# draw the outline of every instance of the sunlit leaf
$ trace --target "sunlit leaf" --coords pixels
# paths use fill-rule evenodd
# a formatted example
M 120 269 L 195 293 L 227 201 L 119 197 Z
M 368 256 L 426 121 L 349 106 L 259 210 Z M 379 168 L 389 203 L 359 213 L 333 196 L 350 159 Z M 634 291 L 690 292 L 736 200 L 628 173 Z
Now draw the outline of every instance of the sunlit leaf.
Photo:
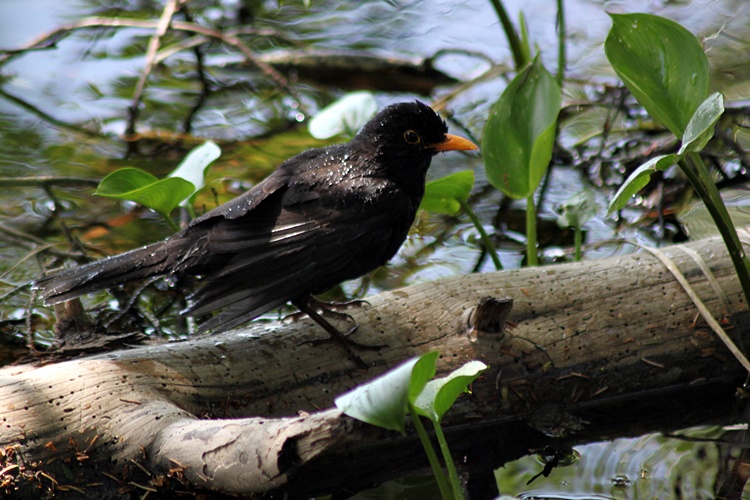
M 724 112 L 723 97 L 721 93 L 714 93 L 705 100 L 698 108 L 688 124 L 686 128 L 681 147 L 677 155 L 683 155 L 689 152 L 697 152 L 701 151 L 713 136 L 715 124 Z
M 610 213 L 623 208 L 631 198 L 647 185 L 652 174 L 658 171 L 663 171 L 677 163 L 678 156 L 674 154 L 668 155 L 661 155 L 651 159 L 646 163 L 642 165 L 630 175 L 619 189 L 610 202 L 608 210 Z
M 482 137 L 482 148 L 488 180 L 494 186 L 512 198 L 526 198 L 536 190 L 547 169 L 551 158 L 554 141 L 556 124 L 561 102 L 561 92 L 555 78 L 545 69 L 537 55 L 532 63 L 516 76 L 493 106 Z
M 427 384 L 436 375 L 436 364 L 439 354 L 437 351 L 431 351 L 420 356 L 412 372 L 412 376 L 410 382 L 408 399 L 411 403 L 415 402 L 418 397 L 422 392 Z
M 420 209 L 430 212 L 451 215 L 456 215 L 461 209 L 462 204 L 467 202 L 469 196 L 474 183 L 474 172 L 470 170 L 455 173 L 433 181 L 426 184 L 425 193 L 420 206 Z
M 353 135 L 377 113 L 377 104 L 374 97 L 370 92 L 350 92 L 322 110 L 310 120 L 308 128 L 311 135 L 317 139 L 326 139 L 341 134 Z
M 697 109 L 707 96 L 709 73 L 708 59 L 695 36 L 674 21 L 648 14 L 610 14 L 613 24 L 605 43 L 605 53 L 617 74 L 638 101 L 652 117 L 664 125 L 678 137 L 682 138 L 688 123 Z
M 369 382 L 359 386 L 335 399 L 335 404 L 342 412 L 351 417 L 367 423 L 388 429 L 405 433 L 405 421 L 409 400 L 417 397 L 429 379 L 435 375 L 435 362 L 438 356 L 438 352 L 430 352 L 418 358 L 413 358 Z
M 182 201 L 183 205 L 191 204 L 196 193 L 204 186 L 206 169 L 212 162 L 219 158 L 221 154 L 221 150 L 217 144 L 212 141 L 208 141 L 203 144 L 193 149 L 183 160 L 167 177 L 176 178 L 181 178 L 193 184 L 194 188 L 194 194 Z
M 95 194 L 112 198 L 132 201 L 143 205 L 166 217 L 187 197 L 193 193 L 194 187 L 192 183 L 181 178 L 172 177 L 160 180 L 147 172 L 136 168 L 127 167 L 118 170 L 105 177 L 100 183 Z
M 488 366 L 479 361 L 470 361 L 447 376 L 430 381 L 426 386 L 414 403 L 414 407 L 420 415 L 424 416 L 434 422 L 439 422 L 461 393 L 468 392 L 468 387 Z

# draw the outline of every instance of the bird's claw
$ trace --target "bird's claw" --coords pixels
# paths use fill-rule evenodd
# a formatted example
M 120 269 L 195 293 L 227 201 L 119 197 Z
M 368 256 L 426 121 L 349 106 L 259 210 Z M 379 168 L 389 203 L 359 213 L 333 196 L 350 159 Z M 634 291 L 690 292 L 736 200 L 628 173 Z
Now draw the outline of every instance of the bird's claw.
M 342 341 L 352 347 L 363 350 L 367 350 L 378 351 L 383 348 L 387 347 L 387 344 L 378 344 L 372 345 L 360 343 L 349 338 L 352 335 L 358 330 L 360 324 L 356 324 L 345 332 L 341 332 L 341 337 L 336 337 L 332 336 L 326 337 L 321 337 L 302 341 L 297 345 L 306 345 L 304 344 L 318 345 L 333 340 Z M 353 320 L 350 315 L 349 319 Z
M 369 302 L 362 299 L 358 299 L 340 302 L 325 302 L 312 298 L 307 301 L 309 306 L 322 316 L 340 320 L 344 320 L 355 323 L 355 326 L 351 328 L 348 334 L 355 332 L 358 326 L 352 316 L 343 311 L 358 307 L 370 306 Z M 287 323 L 292 323 L 297 322 L 309 316 L 306 312 L 300 311 L 283 317 L 282 322 Z
M 350 314 L 327 310 L 336 317 L 345 319 L 353 323 L 352 327 L 344 333 L 340 331 L 323 317 L 323 315 L 316 310 L 315 305 L 321 303 L 308 297 L 306 300 L 301 300 L 293 302 L 298 308 L 326 331 L 332 339 L 336 340 L 345 350 L 349 358 L 362 368 L 367 369 L 368 365 L 354 352 L 353 347 L 360 349 L 371 350 L 379 350 L 385 345 L 372 346 L 359 343 L 347 337 L 357 331 L 359 325 Z M 303 342 L 311 342 L 315 343 L 316 340 Z M 326 307 L 322 310 L 326 311 Z

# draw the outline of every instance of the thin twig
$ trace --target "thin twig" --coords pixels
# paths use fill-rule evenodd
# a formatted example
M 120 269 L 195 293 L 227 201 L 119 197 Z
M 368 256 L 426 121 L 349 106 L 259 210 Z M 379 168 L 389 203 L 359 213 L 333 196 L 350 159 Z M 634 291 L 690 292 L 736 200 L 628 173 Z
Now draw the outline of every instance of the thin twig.
M 71 186 L 94 187 L 98 186 L 100 179 L 85 178 L 58 176 L 30 176 L 26 177 L 0 177 L 0 187 L 38 187 Z
M 33 248 L 6 270 L 0 274 L 0 279 L 2 279 L 10 274 L 22 264 L 31 258 L 50 249 L 55 244 L 46 244 L 48 245 L 38 246 Z M 0 301 L 8 297 L 6 296 L 0 296 Z
M 442 111 L 445 107 L 446 103 L 452 100 L 452 99 L 476 85 L 497 77 L 502 76 L 511 71 L 511 68 L 503 64 L 499 64 L 490 67 L 487 71 L 470 81 L 461 84 L 455 87 L 450 91 L 431 103 L 431 107 L 437 111 Z
M 4 234 L 5 238 L 5 241 L 9 241 L 24 247 L 33 249 L 39 246 L 43 247 L 42 251 L 58 257 L 70 259 L 79 259 L 86 256 L 79 253 L 66 251 L 56 250 L 52 248 L 44 241 L 28 233 L 14 229 L 4 225 L 0 224 L 0 234 Z
M 276 31 L 268 29 L 259 30 L 247 27 L 223 31 L 188 22 L 174 21 L 169 26 L 174 30 L 192 32 L 209 38 L 216 39 L 239 50 L 247 61 L 258 68 L 279 86 L 293 97 L 297 98 L 296 93 L 289 87 L 287 79 L 267 63 L 258 60 L 256 56 L 245 44 L 240 37 L 244 35 L 271 36 L 289 41 Z M 109 27 L 117 28 L 124 27 L 134 28 L 155 29 L 159 27 L 159 21 L 125 18 L 89 17 L 70 23 L 65 24 L 52 31 L 41 35 L 20 48 L 1 50 L 6 53 L 0 57 L 0 66 L 17 55 L 29 50 L 35 50 L 53 48 L 57 42 L 72 32 L 79 29 Z
M 4 53 L 0 58 L 0 66 L 10 59 L 31 50 L 47 50 L 55 47 L 56 43 L 74 31 L 82 29 L 107 27 L 118 28 L 133 28 L 154 29 L 158 27 L 159 21 L 128 18 L 88 17 L 62 25 L 54 30 L 40 35 L 23 46 L 12 49 L 0 49 L 0 53 Z M 220 39 L 224 36 L 221 31 L 188 22 L 174 21 L 170 24 L 172 29 L 180 31 L 186 31 L 204 35 L 208 37 Z M 231 36 L 249 35 L 275 37 L 290 43 L 290 41 L 277 31 L 269 29 L 256 29 L 248 27 L 235 28 L 225 31 Z
M 86 135 L 92 137 L 99 137 L 101 134 L 70 123 L 65 122 L 52 116 L 33 105 L 18 97 L 9 93 L 0 87 L 0 96 L 13 103 L 25 110 L 39 117 L 49 123 L 58 127 L 72 130 Z
M 174 15 L 184 0 L 169 0 L 166 5 L 162 13 L 155 31 L 151 37 L 148 44 L 144 67 L 139 78 L 135 88 L 129 109 L 129 113 L 128 124 L 126 128 L 126 136 L 133 136 L 136 132 L 136 123 L 138 118 L 140 105 L 148 78 L 156 64 L 156 56 L 160 46 L 162 37 L 165 35 Z M 128 149 L 136 148 L 137 142 L 133 141 L 128 143 Z
M 188 135 L 192 130 L 192 123 L 195 116 L 205 103 L 210 93 L 211 87 L 208 75 L 207 74 L 205 64 L 205 57 L 203 49 L 200 45 L 193 47 L 193 52 L 196 62 L 196 70 L 201 86 L 201 91 L 195 104 L 188 113 L 183 122 L 182 131 Z M 188 21 L 193 22 L 192 15 L 186 5 L 183 9 L 184 15 Z
M 17 241 L 22 241 L 24 244 L 24 246 L 31 247 L 38 245 L 44 245 L 47 243 L 45 241 L 31 234 L 0 224 L 0 233 L 4 233 L 8 236 L 14 237 Z

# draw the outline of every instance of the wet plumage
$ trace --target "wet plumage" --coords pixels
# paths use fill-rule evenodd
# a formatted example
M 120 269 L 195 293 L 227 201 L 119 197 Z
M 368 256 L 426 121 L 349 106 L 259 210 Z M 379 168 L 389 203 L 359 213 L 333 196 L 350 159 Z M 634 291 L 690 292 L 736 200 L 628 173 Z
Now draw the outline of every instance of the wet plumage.
M 33 284 L 48 304 L 72 299 L 86 293 L 157 275 L 174 276 L 199 276 L 201 285 L 190 297 L 185 314 L 196 315 L 218 312 L 200 326 L 200 330 L 222 331 L 242 324 L 289 301 L 304 303 L 309 297 L 343 281 L 361 276 L 385 263 L 394 256 L 405 239 L 424 193 L 425 176 L 433 156 L 441 151 L 477 148 L 470 141 L 447 134 L 447 126 L 431 108 L 419 102 L 390 105 L 382 110 L 348 143 L 306 151 L 282 163 L 275 172 L 244 194 L 193 220 L 187 228 L 165 239 L 142 248 L 44 277 Z

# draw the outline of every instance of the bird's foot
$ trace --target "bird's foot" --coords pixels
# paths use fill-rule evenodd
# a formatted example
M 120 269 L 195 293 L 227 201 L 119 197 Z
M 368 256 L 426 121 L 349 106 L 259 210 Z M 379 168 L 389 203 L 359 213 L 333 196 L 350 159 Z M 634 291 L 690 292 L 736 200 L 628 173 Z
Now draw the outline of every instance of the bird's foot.
M 306 315 L 324 329 L 330 336 L 329 338 L 315 339 L 303 342 L 316 344 L 333 339 L 337 341 L 345 350 L 350 358 L 360 367 L 367 369 L 368 365 L 355 353 L 352 348 L 367 350 L 379 350 L 387 345 L 369 345 L 356 342 L 348 337 L 356 332 L 359 325 L 351 315 L 321 306 L 329 304 L 312 299 L 303 301 L 297 301 L 293 303 L 301 310 L 295 316 L 302 314 Z M 345 320 L 354 324 L 345 332 L 341 332 L 322 316 L 327 316 Z M 364 301 L 351 301 L 356 302 L 367 303 Z M 348 308 L 356 306 L 349 305 Z M 317 308 L 321 309 L 320 313 Z
M 319 300 L 311 296 L 308 300 L 308 304 L 316 310 L 320 312 L 324 315 L 333 315 L 334 318 L 338 314 L 344 314 L 350 316 L 344 312 L 354 308 L 359 308 L 371 305 L 368 301 L 361 299 L 356 299 L 345 301 L 335 301 L 327 302 Z
M 310 308 L 321 316 L 351 323 L 352 327 L 344 333 L 338 332 L 347 337 L 357 331 L 359 325 L 352 315 L 343 311 L 357 307 L 370 306 L 370 303 L 365 300 L 358 299 L 341 302 L 325 302 L 314 297 L 309 297 L 305 308 L 301 307 L 300 303 L 293 304 L 299 308 L 299 312 L 293 313 L 284 317 L 283 322 L 289 322 L 293 323 L 311 317 L 305 310 Z M 369 346 L 349 340 L 353 345 L 362 349 L 367 349 Z M 315 318 L 311 318 L 317 323 L 320 324 Z

